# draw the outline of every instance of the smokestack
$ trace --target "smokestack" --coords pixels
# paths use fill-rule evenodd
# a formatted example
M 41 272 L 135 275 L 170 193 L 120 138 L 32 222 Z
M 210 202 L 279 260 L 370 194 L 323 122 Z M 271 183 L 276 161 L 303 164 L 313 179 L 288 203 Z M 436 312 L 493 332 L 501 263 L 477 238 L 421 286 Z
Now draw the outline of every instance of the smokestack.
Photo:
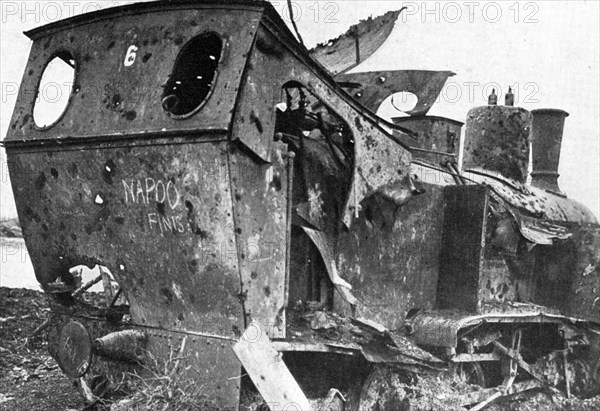
M 522 183 L 526 183 L 529 161 L 529 140 L 531 129 L 532 116 L 529 111 L 519 107 L 489 105 L 470 109 L 467 118 L 463 155 L 463 170 L 467 171 L 471 169 L 480 168 L 499 173 L 506 177 Z
M 558 171 L 561 147 L 565 120 L 570 114 L 560 109 L 538 109 L 532 111 L 533 119 L 531 136 L 533 145 L 532 154 L 533 161 L 532 166 L 532 185 L 539 188 L 560 193 L 561 192 L 557 182 L 559 175 Z

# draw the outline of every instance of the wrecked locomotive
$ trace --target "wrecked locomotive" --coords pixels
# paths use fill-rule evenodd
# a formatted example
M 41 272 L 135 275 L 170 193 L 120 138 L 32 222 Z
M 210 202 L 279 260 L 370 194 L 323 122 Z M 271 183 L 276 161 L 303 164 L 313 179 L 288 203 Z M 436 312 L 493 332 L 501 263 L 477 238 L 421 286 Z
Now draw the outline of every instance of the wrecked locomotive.
M 598 394 L 600 333 L 599 276 L 600 225 L 590 211 L 562 194 L 556 182 L 564 112 L 491 105 L 473 109 L 468 115 L 462 168 L 458 163 L 462 122 L 426 115 L 451 72 L 399 71 L 347 74 L 350 67 L 376 49 L 390 32 L 399 12 L 392 12 L 354 27 L 348 34 L 308 52 L 296 39 L 268 2 L 234 0 L 224 4 L 214 1 L 178 1 L 135 4 L 71 18 L 26 33 L 34 40 L 21 90 L 35 90 L 48 66 L 57 59 L 72 68 L 74 80 L 67 107 L 49 124 L 36 119 L 35 94 L 21 92 L 5 144 L 19 217 L 36 275 L 53 304 L 48 334 L 49 351 L 90 402 L 134 371 L 143 373 L 150 361 L 174 359 L 173 371 L 194 381 L 202 408 L 238 409 L 255 390 L 272 409 L 396 410 L 408 406 L 424 376 L 457 379 L 480 388 L 455 394 L 454 403 L 479 409 L 498 397 L 539 389 L 586 396 Z M 418 96 L 417 106 L 392 124 L 373 114 L 386 97 L 402 90 Z M 72 268 L 98 265 L 107 297 L 105 306 L 90 305 L 84 298 L 87 287 Z M 530 139 L 532 143 L 532 181 L 528 184 Z M 396 389 L 403 380 L 415 391 Z

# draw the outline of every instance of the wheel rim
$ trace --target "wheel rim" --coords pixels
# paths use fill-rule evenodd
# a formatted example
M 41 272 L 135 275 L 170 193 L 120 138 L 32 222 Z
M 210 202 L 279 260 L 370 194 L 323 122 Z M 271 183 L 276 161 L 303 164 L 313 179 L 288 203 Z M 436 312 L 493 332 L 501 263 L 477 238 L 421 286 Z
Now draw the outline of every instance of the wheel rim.
M 460 380 L 468 384 L 475 385 L 484 388 L 486 387 L 486 382 L 484 373 L 482 368 L 480 364 L 476 362 L 470 363 L 460 363 L 457 368 L 456 372 Z
M 406 397 L 406 392 L 401 388 L 398 374 L 388 367 L 375 367 L 364 382 L 361 392 L 358 405 L 358 411 L 399 411 L 403 409 Z

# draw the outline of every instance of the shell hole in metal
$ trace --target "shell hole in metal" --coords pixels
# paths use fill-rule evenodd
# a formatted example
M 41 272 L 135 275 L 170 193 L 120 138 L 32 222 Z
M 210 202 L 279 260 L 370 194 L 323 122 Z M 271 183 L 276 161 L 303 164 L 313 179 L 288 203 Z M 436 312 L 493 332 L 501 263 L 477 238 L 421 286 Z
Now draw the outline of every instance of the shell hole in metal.
M 175 62 L 173 70 L 164 88 L 162 99 L 163 109 L 170 113 L 174 118 L 185 118 L 191 116 L 201 109 L 213 90 L 217 75 L 217 70 L 222 54 L 223 42 L 217 34 L 208 32 L 194 38 L 184 45 Z
M 46 66 L 43 73 L 36 93 L 36 97 L 33 108 L 33 117 L 35 124 L 38 128 L 45 129 L 49 128 L 56 124 L 62 117 L 67 110 L 72 92 L 74 87 L 76 70 L 74 57 L 69 52 L 63 51 L 55 56 Z
M 397 110 L 401 112 L 408 112 L 412 110 L 417 106 L 418 102 L 418 97 L 414 93 L 406 91 L 402 91 L 394 94 L 390 98 L 390 102 L 393 107 Z

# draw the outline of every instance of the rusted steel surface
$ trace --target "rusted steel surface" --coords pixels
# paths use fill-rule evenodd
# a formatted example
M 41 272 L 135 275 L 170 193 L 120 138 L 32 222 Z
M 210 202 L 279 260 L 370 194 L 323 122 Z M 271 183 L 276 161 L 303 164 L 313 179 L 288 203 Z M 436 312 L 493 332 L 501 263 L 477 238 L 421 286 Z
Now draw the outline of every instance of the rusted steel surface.
M 234 232 L 232 198 L 230 187 L 226 142 L 177 145 L 178 140 L 154 141 L 155 146 L 130 146 L 82 147 L 77 151 L 59 151 L 10 153 L 9 166 L 20 218 L 26 242 L 38 280 L 44 287 L 58 278 L 68 279 L 68 269 L 83 264 L 107 266 L 125 291 L 132 307 L 134 322 L 168 328 L 205 330 L 209 333 L 232 335 L 243 328 L 242 308 L 239 299 L 240 281 Z
M 458 174 L 453 169 L 452 171 L 446 168 L 442 168 L 441 166 L 432 166 L 428 161 L 413 160 L 410 169 L 410 173 L 414 180 L 423 183 L 444 186 L 453 186 L 457 184 L 456 178 Z
M 600 323 L 600 227 L 596 225 L 590 225 L 573 228 L 574 236 L 570 239 L 573 248 L 577 250 L 577 255 L 575 264 L 570 273 L 573 277 L 569 297 L 569 302 L 566 311 L 568 315 L 575 317 L 592 320 Z
M 353 293 L 358 300 L 357 313 L 362 317 L 379 323 L 390 329 L 396 329 L 402 326 L 407 312 L 414 308 L 430 309 L 435 306 L 440 249 L 442 245 L 443 207 L 444 201 L 442 187 L 425 185 L 426 193 L 410 198 L 407 203 L 399 207 L 386 200 L 379 201 L 375 198 L 366 199 L 359 218 L 353 225 L 348 233 L 341 233 L 337 248 L 337 264 L 340 272 L 353 288 Z
M 552 221 L 565 221 L 581 223 L 588 223 L 597 224 L 598 222 L 594 214 L 585 206 L 563 195 L 559 195 L 533 186 L 526 186 L 516 181 L 504 178 L 496 173 L 480 169 L 475 169 L 465 172 L 465 176 L 474 182 L 488 186 L 507 203 L 519 210 L 536 217 Z
M 249 23 L 260 18 L 260 8 L 247 5 L 235 8 L 230 5 L 212 5 L 183 1 L 142 14 L 145 6 L 132 7 L 128 13 L 102 13 L 97 19 L 78 24 L 62 23 L 36 32 L 27 68 L 20 90 L 20 94 L 8 132 L 7 141 L 13 141 L 78 137 L 87 138 L 98 136 L 207 129 L 227 129 L 230 123 L 244 65 L 258 25 Z M 174 61 L 184 45 L 193 37 L 207 31 L 218 33 L 225 43 L 212 94 L 203 109 L 188 120 L 182 121 L 171 118 L 161 105 L 163 86 L 172 72 Z M 69 51 L 75 59 L 76 76 L 74 89 L 68 108 L 57 124 L 46 130 L 41 130 L 33 124 L 33 100 L 43 71 L 48 61 L 59 51 Z M 136 56 L 131 66 L 124 58 L 135 50 Z
M 446 161 L 458 163 L 458 158 L 461 133 L 463 123 L 442 117 L 430 116 L 415 116 L 411 117 L 401 117 L 392 119 L 394 123 L 415 133 L 416 139 L 411 138 L 404 142 L 411 147 L 413 158 L 426 161 L 436 166 L 438 166 Z M 398 132 L 398 138 L 402 139 L 403 135 Z
M 355 139 L 355 162 L 352 186 L 344 212 L 343 221 L 346 225 L 350 226 L 363 199 L 374 193 L 377 189 L 393 183 L 399 182 L 409 174 L 411 156 L 409 152 L 397 143 L 381 133 L 372 125 L 368 123 L 362 123 L 359 117 L 355 117 L 356 132 Z
M 359 111 L 354 102 L 346 100 L 344 92 L 331 87 L 335 84 L 329 83 L 330 79 L 318 77 L 318 68 L 300 64 L 302 57 L 294 53 L 279 53 L 276 48 L 261 48 L 257 46 L 258 60 L 268 68 L 264 70 L 271 79 L 281 79 L 281 85 L 277 81 L 271 82 L 272 90 L 280 90 L 283 85 L 292 79 L 303 85 L 342 118 L 347 122 L 348 130 L 354 141 L 354 163 L 352 169 L 352 186 L 343 210 L 343 222 L 347 225 L 351 224 L 356 212 L 356 208 L 365 197 L 384 185 L 400 181 L 407 175 L 411 158 L 409 151 L 381 128 L 376 118 Z M 269 26 L 261 35 L 266 43 L 277 43 L 276 29 Z M 249 114 L 242 112 L 245 117 Z
M 529 137 L 532 120 L 532 114 L 524 109 L 518 107 L 498 106 L 489 105 L 471 109 L 467 116 L 466 133 L 464 145 L 464 152 L 463 169 L 467 171 L 472 168 L 477 167 L 499 173 L 505 177 L 524 183 L 527 179 L 529 159 Z
M 233 139 L 238 139 L 264 161 L 271 161 L 271 157 L 274 152 L 275 116 L 276 105 L 284 101 L 281 88 L 283 84 L 277 81 L 278 76 L 273 76 L 272 65 L 265 61 L 265 54 L 276 58 L 282 56 L 285 50 L 279 41 L 266 31 L 262 25 L 257 29 L 256 43 L 246 64 L 242 85 L 239 92 L 239 101 L 236 111 L 236 117 L 233 124 L 232 135 Z
M 230 152 L 231 182 L 234 201 L 234 217 L 242 290 L 240 294 L 244 307 L 246 324 L 253 320 L 259 322 L 263 329 L 268 331 L 270 338 L 284 338 L 286 320 L 284 304 L 285 300 L 286 260 L 287 199 L 288 170 L 286 157 L 287 150 L 283 142 L 272 145 L 271 163 L 259 162 L 245 154 L 243 150 L 232 148 Z
M 462 186 L 445 188 L 445 213 L 440 262 L 439 280 L 437 286 L 437 306 L 442 309 L 451 308 L 475 312 L 479 304 L 478 291 L 480 287 L 480 280 L 486 231 L 488 199 L 486 187 Z
M 385 41 L 391 33 L 397 20 L 401 10 L 387 12 L 387 13 L 374 19 L 370 18 L 359 23 L 353 26 L 344 34 L 326 43 L 320 44 L 310 51 L 310 56 L 320 63 L 332 73 L 337 74 L 348 70 L 366 59 L 376 51 Z M 359 55 L 357 58 L 357 40 L 359 45 Z
M 417 102 L 414 108 L 405 112 L 413 116 L 425 116 L 436 101 L 448 78 L 456 74 L 449 71 L 403 70 L 397 71 L 377 71 L 345 74 L 336 76 L 335 80 L 344 86 L 347 85 L 347 91 L 367 108 L 376 113 L 381 104 L 387 98 L 399 92 L 411 92 L 417 97 Z

